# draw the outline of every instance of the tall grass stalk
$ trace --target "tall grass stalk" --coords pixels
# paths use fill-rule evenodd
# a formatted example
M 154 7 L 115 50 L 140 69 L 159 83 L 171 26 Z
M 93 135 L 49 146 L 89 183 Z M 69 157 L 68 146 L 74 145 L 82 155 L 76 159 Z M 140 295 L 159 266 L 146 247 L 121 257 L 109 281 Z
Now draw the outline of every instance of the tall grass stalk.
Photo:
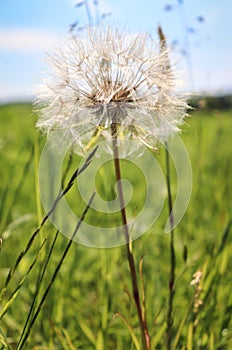
M 172 212 L 173 207 L 171 189 L 171 183 L 170 164 L 170 160 L 168 148 L 168 143 L 166 140 L 165 145 L 165 150 L 166 172 L 166 181 L 167 185 L 168 203 L 169 217 L 171 230 L 170 233 L 170 261 L 169 284 L 169 298 L 168 302 L 167 321 L 167 350 L 171 350 L 171 346 L 173 337 L 173 305 L 175 290 L 175 276 L 176 260 L 174 242 L 174 221 L 173 210 Z
M 34 154 L 34 150 L 32 147 L 31 150 L 29 154 L 29 156 L 22 170 L 22 173 L 18 175 L 16 186 L 15 185 L 14 191 L 11 197 L 9 195 L 8 191 L 14 187 L 12 183 L 12 179 L 13 174 L 11 174 L 12 176 L 9 176 L 9 180 L 3 193 L 1 202 L 0 207 L 0 214 L 1 218 L 0 225 L 0 233 L 5 227 L 9 218 L 10 213 L 19 194 L 26 180 L 26 178 L 29 173 L 29 168 L 31 164 Z M 17 162 L 18 156 L 22 153 L 22 149 L 20 149 L 16 157 L 15 162 L 16 164 Z
M 85 209 L 82 214 L 81 218 L 80 218 L 70 239 L 58 263 L 51 278 L 50 282 L 49 282 L 45 291 L 42 296 L 34 315 L 31 320 L 27 329 L 27 330 L 22 338 L 21 336 L 19 342 L 17 345 L 16 350 L 21 350 L 25 344 L 25 343 L 29 336 L 32 328 L 39 314 L 46 299 L 51 288 L 60 269 L 66 257 L 76 235 L 85 217 L 94 198 L 95 194 L 95 192 L 93 192 Z
M 38 177 L 39 171 L 39 147 L 38 137 L 38 133 L 35 133 L 34 144 L 34 165 L 35 183 L 35 187 L 36 205 L 37 214 L 38 226 L 42 220 L 42 210 L 40 198 L 39 181 L 39 175 Z M 42 240 L 42 237 L 41 238 Z
M 11 294 L 6 303 L 2 309 L 0 313 L 0 320 L 1 320 L 8 310 L 16 298 L 21 288 L 25 282 L 27 278 L 31 272 L 35 265 L 38 260 L 38 258 L 46 241 L 45 239 L 40 246 L 39 250 L 36 255 L 20 282 L 19 282 L 14 290 Z
M 120 313 L 116 313 L 115 315 L 114 313 L 114 318 L 118 317 L 122 319 L 130 333 L 132 339 L 135 347 L 136 349 L 137 350 L 141 350 L 140 344 L 138 338 L 137 338 L 133 329 L 133 328 L 125 317 L 126 316 L 124 316 Z M 121 350 L 122 348 L 123 347 L 119 348 Z
M 85 162 L 81 168 L 78 167 L 71 177 L 65 188 L 60 190 L 60 192 L 54 201 L 54 202 L 51 208 L 48 212 L 44 217 L 37 229 L 35 230 L 29 239 L 24 249 L 19 255 L 17 258 L 15 265 L 10 270 L 8 274 L 3 288 L 0 294 L 0 300 L 6 290 L 8 285 L 16 270 L 21 261 L 31 247 L 36 237 L 48 219 L 55 210 L 57 206 L 60 201 L 71 188 L 73 186 L 74 182 L 79 175 L 88 167 L 92 160 L 96 152 L 97 148 L 96 146 L 93 151 L 90 153 Z
M 37 280 L 37 282 L 34 295 L 26 321 L 22 332 L 21 335 L 19 342 L 20 343 L 26 331 L 32 317 L 36 304 L 37 299 L 42 285 L 43 278 L 44 276 L 49 262 L 55 245 L 59 232 L 60 231 L 57 231 L 52 243 L 51 247 L 49 251 L 48 255 L 43 267 L 42 268 L 41 274 L 39 276 Z
M 101 327 L 100 327 L 98 332 L 96 346 L 96 350 L 99 350 L 107 348 L 107 337 L 106 339 L 107 334 L 106 333 L 108 320 L 108 316 L 110 300 L 109 282 L 109 278 L 107 252 L 104 248 L 100 253 L 100 265 L 102 277 L 102 282 L 100 286 L 100 290 L 102 297 L 102 308 L 101 323 Z
M 166 175 L 166 179 L 168 199 L 168 206 L 170 226 L 171 229 L 170 234 L 170 263 L 169 286 L 169 298 L 168 302 L 167 321 L 167 350 L 171 350 L 171 347 L 173 335 L 173 305 L 175 290 L 174 291 L 175 285 L 175 274 L 176 260 L 174 242 L 174 218 L 172 209 L 173 209 L 171 189 L 171 183 L 170 164 L 170 160 L 168 148 L 168 141 L 165 141 L 165 155 Z M 160 50 L 161 52 L 165 50 L 167 45 L 166 44 L 166 38 L 161 27 L 159 25 L 158 29 L 158 33 L 160 41 Z
M 142 312 L 142 309 L 138 284 L 135 263 L 133 254 L 132 249 L 132 245 L 128 228 L 127 221 L 124 199 L 123 190 L 121 180 L 121 175 L 119 155 L 118 146 L 118 126 L 114 121 L 111 125 L 111 133 L 112 137 L 113 153 L 115 173 L 117 183 L 118 195 L 120 206 L 121 216 L 122 222 L 124 229 L 125 242 L 126 246 L 127 258 L 129 266 L 132 285 L 133 292 L 133 296 L 138 316 L 141 333 L 143 350 L 150 350 L 151 348 L 150 337 L 145 317 L 145 313 Z

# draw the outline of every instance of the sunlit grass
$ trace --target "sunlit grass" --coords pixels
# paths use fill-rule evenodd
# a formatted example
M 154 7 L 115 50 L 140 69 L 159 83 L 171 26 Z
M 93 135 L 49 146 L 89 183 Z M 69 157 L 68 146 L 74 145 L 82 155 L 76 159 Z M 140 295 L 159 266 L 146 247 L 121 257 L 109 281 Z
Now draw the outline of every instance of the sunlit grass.
M 231 314 L 232 310 L 231 275 L 231 254 L 232 244 L 230 223 L 232 210 L 231 195 L 231 112 L 220 112 L 195 113 L 188 119 L 183 128 L 182 137 L 189 153 L 193 170 L 193 188 L 191 200 L 187 212 L 175 232 L 175 247 L 177 258 L 176 292 L 174 302 L 174 330 L 173 349 L 230 349 L 232 345 Z M 113 248 L 105 250 L 90 248 L 73 243 L 69 251 L 28 338 L 25 348 L 50 349 L 136 349 L 135 344 L 128 328 L 121 317 L 112 317 L 116 314 L 122 314 L 132 327 L 135 337 L 139 337 L 139 330 L 132 300 L 128 268 L 124 247 Z M 1 125 L 0 138 L 1 155 L 0 186 L 1 197 L 0 210 L 0 236 L 4 239 L 0 254 L 0 290 L 4 285 L 6 276 L 38 224 L 38 210 L 36 202 L 36 174 L 37 168 L 34 149 L 36 132 L 34 126 L 35 118 L 31 114 L 31 105 L 21 105 L 0 106 L 0 121 Z M 143 256 L 143 276 L 145 285 L 147 318 L 152 339 L 153 348 L 165 349 L 166 345 L 165 339 L 169 273 L 169 235 L 163 233 L 163 228 L 166 222 L 168 210 L 166 205 L 157 223 L 146 235 L 134 242 L 133 247 L 137 269 Z M 57 230 L 48 222 L 42 231 L 41 238 L 47 238 L 40 254 L 39 248 L 43 239 L 36 238 L 31 248 L 23 258 L 1 299 L 0 312 L 7 307 L 7 311 L 1 321 L 0 330 L 0 349 L 15 349 L 21 334 L 36 290 L 36 286 L 44 261 L 44 252 L 49 252 Z M 64 250 L 69 241 L 62 235 L 58 235 L 54 249 L 39 292 L 41 298 L 52 276 Z M 194 309 L 194 297 L 197 288 L 190 285 L 194 273 L 201 270 L 202 274 L 200 285 L 202 289 L 199 299 L 204 304 Z M 140 173 L 134 181 L 135 191 L 133 201 L 141 204 L 142 177 Z M 79 162 L 79 158 L 75 157 L 67 175 L 69 179 Z M 45 139 L 38 134 L 38 155 L 42 150 Z M 12 294 L 20 286 L 19 292 L 8 309 L 7 303 Z M 164 167 L 164 150 L 160 149 L 156 154 L 160 162 Z M 104 196 L 107 183 L 103 181 L 99 193 Z M 134 171 L 125 164 L 129 176 L 133 179 Z M 97 213 L 90 211 L 87 216 L 88 221 Z M 107 164 L 105 171 L 108 175 L 112 164 Z M 111 199 L 115 195 L 111 190 L 106 197 Z M 73 201 L 71 189 L 69 201 Z M 28 273 L 31 264 L 33 269 Z

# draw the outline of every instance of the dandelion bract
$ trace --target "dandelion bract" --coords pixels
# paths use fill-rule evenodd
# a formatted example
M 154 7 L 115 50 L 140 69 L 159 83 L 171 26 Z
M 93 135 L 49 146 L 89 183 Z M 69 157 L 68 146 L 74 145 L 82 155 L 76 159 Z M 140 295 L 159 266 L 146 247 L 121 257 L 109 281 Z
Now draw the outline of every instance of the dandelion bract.
M 71 35 L 65 38 L 48 57 L 51 69 L 38 90 L 38 97 L 37 101 L 40 107 L 40 115 L 37 126 L 47 132 L 61 131 L 63 136 L 73 143 L 79 153 L 84 151 L 91 140 L 95 141 L 101 137 L 110 138 L 109 130 L 112 123 L 117 124 L 119 137 L 137 139 L 150 147 L 154 147 L 157 141 L 165 141 L 169 135 L 177 131 L 185 115 L 186 105 L 186 100 L 176 87 L 178 82 L 175 76 L 175 71 L 169 61 L 168 48 L 160 49 L 159 44 L 147 34 L 126 34 L 117 29 L 99 27 L 95 28 L 88 28 L 83 32 Z

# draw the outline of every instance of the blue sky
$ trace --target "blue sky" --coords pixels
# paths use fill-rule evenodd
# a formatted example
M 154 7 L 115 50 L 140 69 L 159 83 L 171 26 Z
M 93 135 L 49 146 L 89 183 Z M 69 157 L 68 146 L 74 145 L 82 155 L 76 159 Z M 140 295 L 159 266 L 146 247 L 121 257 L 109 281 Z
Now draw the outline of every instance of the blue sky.
M 146 0 L 137 1 L 129 0 L 98 0 L 98 6 L 94 6 L 94 0 L 88 1 L 93 19 L 98 19 L 103 14 L 112 13 L 104 19 L 105 22 L 125 27 L 127 31 L 134 32 L 146 31 L 157 38 L 157 25 L 161 25 L 170 43 L 176 43 L 176 51 L 179 55 L 185 83 L 187 90 L 196 92 L 221 93 L 232 92 L 232 22 L 231 18 L 232 8 L 232 0 L 226 0 Z M 78 7 L 74 5 L 82 1 L 68 0 L 0 0 L 0 102 L 11 100 L 29 99 L 33 94 L 33 86 L 39 82 L 43 65 L 42 60 L 45 55 L 45 51 L 52 47 L 59 37 L 67 32 L 70 24 L 78 20 L 80 26 L 87 24 L 88 19 L 84 5 Z

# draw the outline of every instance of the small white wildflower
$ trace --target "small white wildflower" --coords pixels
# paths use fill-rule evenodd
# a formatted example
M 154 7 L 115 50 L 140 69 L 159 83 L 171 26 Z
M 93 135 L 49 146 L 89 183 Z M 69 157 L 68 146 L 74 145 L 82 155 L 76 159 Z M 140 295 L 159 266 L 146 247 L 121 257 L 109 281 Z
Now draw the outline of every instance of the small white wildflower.
M 172 67 L 170 67 L 167 49 L 160 50 L 159 45 L 147 34 L 130 35 L 121 33 L 118 29 L 96 27 L 98 28 L 88 28 L 84 33 L 68 36 L 62 45 L 49 55 L 52 70 L 49 78 L 45 79 L 38 93 L 38 100 L 40 115 L 37 126 L 47 132 L 57 130 L 61 131 L 64 139 L 66 138 L 76 145 L 79 153 L 86 149 L 89 143 L 94 142 L 100 137 L 110 137 L 110 127 L 113 123 L 118 125 L 119 138 L 134 138 L 139 140 L 149 147 L 154 147 L 157 141 L 163 142 L 172 134 L 178 131 L 178 127 L 184 118 L 187 105 L 184 97 L 178 93 Z
M 202 271 L 200 270 L 196 271 L 193 275 L 193 278 L 190 283 L 190 285 L 198 285 L 200 283 L 202 275 Z

